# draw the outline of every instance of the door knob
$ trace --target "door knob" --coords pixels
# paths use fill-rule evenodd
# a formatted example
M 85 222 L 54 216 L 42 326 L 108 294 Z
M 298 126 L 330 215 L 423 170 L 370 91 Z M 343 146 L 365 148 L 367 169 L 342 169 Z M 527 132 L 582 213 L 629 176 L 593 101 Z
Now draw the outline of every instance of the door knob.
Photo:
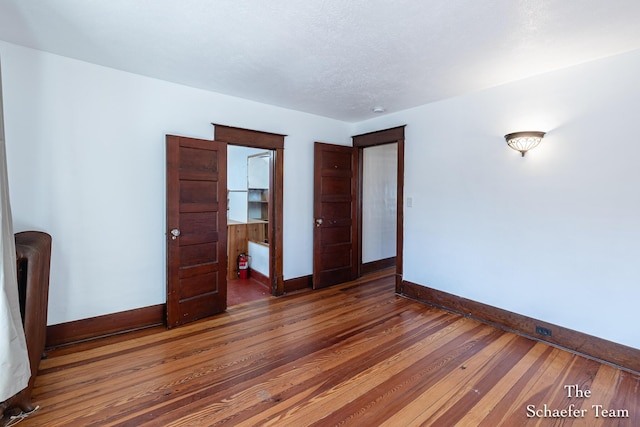
M 323 223 L 323 219 L 321 218 L 319 218 L 315 220 L 316 226 L 316 227 L 320 227 L 322 224 Z
M 172 238 L 174 240 L 181 234 L 179 229 L 175 228 L 170 231 Z

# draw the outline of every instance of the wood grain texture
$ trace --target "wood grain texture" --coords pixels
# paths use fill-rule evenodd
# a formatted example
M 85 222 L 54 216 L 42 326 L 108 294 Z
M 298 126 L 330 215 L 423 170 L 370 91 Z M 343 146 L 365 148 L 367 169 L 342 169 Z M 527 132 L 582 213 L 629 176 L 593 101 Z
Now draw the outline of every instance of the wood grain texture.
M 223 141 L 235 145 L 239 145 L 257 148 L 263 148 L 273 150 L 284 148 L 284 139 L 286 135 L 248 129 L 235 127 L 212 123 L 214 127 L 214 140 Z
M 630 373 L 473 320 L 394 294 L 395 276 L 386 273 L 317 291 L 308 290 L 233 307 L 223 314 L 169 330 L 158 328 L 135 332 L 126 340 L 87 343 L 53 352 L 42 363 L 33 394 L 34 402 L 42 408 L 20 426 L 211 426 L 222 425 L 245 426 L 324 426 L 343 425 L 366 426 L 441 426 L 606 425 L 635 426 L 640 418 L 640 378 Z M 583 418 L 545 419 L 527 417 L 527 405 L 544 406 L 562 409 L 572 404 L 588 411 Z M 629 417 L 615 419 L 595 418 L 593 405 L 628 411 Z M 573 384 L 592 391 L 589 398 L 567 398 L 564 386 Z
M 165 318 L 165 304 L 160 304 L 151 306 L 105 315 L 47 326 L 46 347 L 51 348 L 77 343 L 82 341 L 89 340 L 156 326 L 163 325 Z
M 305 289 L 312 288 L 312 278 L 312 275 L 303 276 L 295 278 L 284 280 L 284 293 L 299 291 Z
M 204 140 L 177 136 L 166 135 L 166 219 L 167 297 L 166 301 L 167 327 L 173 327 L 224 311 L 226 307 L 227 243 L 227 146 L 225 142 Z
M 236 145 L 273 150 L 273 157 L 270 188 L 269 217 L 273 219 L 269 222 L 270 267 L 271 285 L 274 295 L 282 295 L 285 291 L 284 286 L 283 263 L 283 233 L 284 175 L 284 144 L 286 135 L 228 126 L 213 123 L 215 139 Z
M 397 147 L 397 174 L 398 172 L 397 183 L 396 206 L 397 210 L 396 215 L 397 219 L 396 230 L 396 261 L 395 284 L 396 293 L 399 293 L 402 286 L 403 276 L 403 254 L 404 242 L 403 238 L 404 234 L 404 174 L 405 140 L 401 139 L 397 141 L 398 146 Z
M 405 139 L 404 131 L 405 125 L 396 127 L 378 131 L 375 131 L 363 134 L 352 136 L 353 147 L 367 147 L 396 142 L 396 141 Z
M 283 244 L 284 228 L 283 224 L 284 220 L 283 212 L 284 198 L 284 151 L 282 147 L 275 150 L 272 164 L 273 170 L 272 176 L 273 180 L 271 188 L 270 217 L 274 219 L 269 222 L 270 268 L 271 286 L 275 291 L 272 293 L 277 296 L 285 293 L 283 269 Z
M 592 357 L 628 370 L 633 374 L 638 374 L 640 370 L 640 350 L 590 335 L 502 309 L 464 298 L 424 286 L 405 281 L 402 286 L 402 293 L 406 296 L 431 305 L 475 318 L 491 325 L 550 343 L 586 356 Z M 552 336 L 536 335 L 536 326 L 541 326 L 552 331 Z
M 248 254 L 248 228 L 246 223 L 241 223 L 237 224 L 228 224 L 228 239 L 227 246 L 228 256 L 227 279 L 231 280 L 239 278 L 238 263 L 238 256 L 241 254 Z
M 362 275 L 369 274 L 378 271 L 395 267 L 396 258 L 394 257 L 387 258 L 378 260 L 365 263 L 361 265 L 361 271 Z
M 358 267 L 360 258 L 358 245 L 359 231 L 357 224 L 358 183 L 357 174 L 359 166 L 357 152 L 351 147 L 315 142 L 314 147 L 314 177 L 313 212 L 314 216 L 313 241 L 313 288 L 322 288 L 352 280 L 358 276 Z

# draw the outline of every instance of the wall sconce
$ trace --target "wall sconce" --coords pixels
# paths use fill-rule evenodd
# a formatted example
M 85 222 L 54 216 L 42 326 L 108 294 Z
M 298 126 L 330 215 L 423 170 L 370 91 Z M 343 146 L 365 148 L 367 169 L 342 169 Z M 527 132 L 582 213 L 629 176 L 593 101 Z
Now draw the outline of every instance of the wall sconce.
M 523 158 L 526 152 L 531 149 L 536 147 L 544 136 L 546 132 L 534 131 L 525 131 L 523 132 L 518 132 L 512 133 L 505 135 L 505 138 L 509 147 L 517 151 L 521 152 Z

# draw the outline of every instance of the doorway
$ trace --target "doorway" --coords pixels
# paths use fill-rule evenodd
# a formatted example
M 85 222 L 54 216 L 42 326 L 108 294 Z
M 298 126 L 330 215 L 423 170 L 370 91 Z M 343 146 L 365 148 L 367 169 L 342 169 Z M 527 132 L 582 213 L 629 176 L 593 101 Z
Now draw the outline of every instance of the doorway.
M 314 150 L 314 209 L 313 269 L 312 284 L 313 288 L 319 288 L 355 279 L 361 275 L 381 269 L 395 267 L 396 292 L 401 293 L 402 288 L 404 171 L 404 125 L 394 128 L 353 136 L 353 143 L 352 147 L 316 142 Z M 387 205 L 395 203 L 395 215 L 385 221 L 386 230 L 395 228 L 395 232 L 387 233 L 385 240 L 395 240 L 388 243 L 382 257 L 379 256 L 371 261 L 363 263 L 363 210 L 368 207 L 363 207 L 363 175 L 366 173 L 363 168 L 365 148 L 386 146 L 382 151 L 395 153 L 395 156 L 384 156 L 382 161 L 393 163 L 387 166 L 391 174 L 395 173 L 395 194 L 382 202 Z M 385 186 L 393 194 L 393 180 L 389 179 Z M 375 167 L 371 171 L 371 176 L 377 173 Z M 369 241 L 365 241 L 364 245 L 370 245 Z M 391 212 L 392 207 L 387 206 Z
M 360 241 L 360 263 L 359 267 L 361 275 L 393 267 L 395 263 L 396 251 L 397 195 L 397 142 L 360 148 L 360 168 L 361 172 L 360 189 L 362 207 L 360 211 L 361 215 L 360 222 L 361 226 Z
M 396 208 L 395 217 L 395 257 L 384 258 L 383 263 L 395 264 L 395 271 L 396 293 L 402 293 L 403 279 L 403 243 L 404 191 L 404 157 L 405 135 L 405 125 L 358 135 L 352 137 L 353 147 L 358 150 L 359 165 L 363 165 L 363 154 L 366 148 L 395 144 L 395 161 L 396 185 L 395 204 Z M 359 194 L 358 229 L 362 230 L 363 214 L 362 197 L 363 167 L 358 169 Z M 362 237 L 363 233 L 360 233 L 358 239 L 358 253 L 360 254 L 358 270 L 358 275 L 362 275 L 368 268 L 361 255 L 363 242 Z M 385 265 L 374 265 L 376 269 Z M 389 157 L 386 162 L 394 162 Z
M 268 255 L 265 259 L 261 258 L 265 265 L 264 269 L 269 295 L 278 296 L 284 294 L 283 265 L 283 212 L 284 162 L 284 141 L 285 135 L 221 125 L 214 123 L 214 139 L 225 142 L 231 150 L 243 148 L 248 148 L 254 150 L 252 154 L 248 154 L 245 160 L 248 168 L 248 158 L 252 155 L 256 158 L 268 153 L 268 191 L 260 196 L 268 199 L 268 203 L 263 203 L 260 209 L 263 214 L 261 224 L 254 226 L 261 230 L 266 244 Z M 255 268 L 257 259 L 253 256 L 249 263 L 253 262 Z M 237 267 L 237 257 L 230 261 Z M 247 180 L 247 199 L 249 195 L 249 184 Z M 244 180 L 249 179 L 244 172 Z M 254 241 L 259 242 L 260 238 L 256 237 Z M 249 211 L 247 206 L 247 220 Z M 247 252 L 249 252 L 248 243 L 247 244 Z M 228 189 L 234 189 L 230 185 Z
M 275 296 L 284 294 L 282 253 L 283 231 L 283 165 L 284 135 L 213 124 L 215 137 L 212 141 L 170 135 L 166 135 L 167 201 L 167 327 L 173 327 L 224 311 L 227 306 L 228 232 L 227 215 L 227 150 L 229 145 L 259 148 L 270 153 L 268 218 L 265 233 L 268 237 L 268 262 L 269 268 L 268 287 L 270 294 Z
M 251 147 L 229 145 L 227 156 L 228 208 L 227 212 L 228 248 L 227 305 L 231 306 L 259 299 L 264 299 L 272 294 L 270 265 L 269 206 L 271 202 L 271 190 L 274 151 Z

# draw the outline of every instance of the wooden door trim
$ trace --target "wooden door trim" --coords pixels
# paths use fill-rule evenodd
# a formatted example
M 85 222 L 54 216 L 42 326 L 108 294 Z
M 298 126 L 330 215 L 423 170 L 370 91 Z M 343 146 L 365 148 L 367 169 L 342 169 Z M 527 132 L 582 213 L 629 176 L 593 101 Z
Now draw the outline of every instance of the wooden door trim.
M 396 127 L 383 130 L 352 136 L 353 146 L 356 147 L 368 147 L 393 143 L 404 138 L 404 129 L 406 125 Z
M 178 218 L 179 214 L 179 207 L 178 203 L 170 203 L 171 195 L 179 193 L 179 173 L 178 168 L 179 136 L 171 135 L 166 135 L 166 190 L 166 234 L 165 238 L 166 254 L 166 275 L 167 287 L 166 308 L 165 312 L 166 316 L 165 322 L 167 327 L 172 327 L 169 317 L 170 312 L 169 307 L 178 303 L 178 292 L 172 292 L 170 283 L 172 279 L 171 271 L 177 269 L 178 262 L 176 257 L 171 258 L 172 245 L 169 244 L 169 233 L 172 228 L 178 228 L 179 225 L 177 221 L 171 222 L 173 218 Z M 177 265 L 171 266 L 172 262 Z M 176 143 L 169 143 L 173 141 Z
M 272 166 L 269 196 L 269 219 L 274 218 L 268 222 L 269 231 L 269 264 L 270 268 L 269 275 L 272 295 L 276 296 L 284 294 L 283 263 L 283 218 L 284 158 L 284 139 L 286 135 L 228 126 L 212 123 L 214 127 L 214 139 L 226 142 L 230 145 L 235 145 L 270 150 L 274 151 Z
M 354 219 L 358 233 L 356 244 L 357 248 L 357 254 L 354 262 L 356 263 L 357 277 L 361 277 L 364 273 L 362 257 L 363 249 L 363 194 L 364 190 L 363 186 L 364 176 L 364 147 L 356 147 L 354 143 L 354 149 L 357 153 L 353 154 L 358 157 L 358 168 L 356 172 L 357 187 L 356 194 L 357 199 L 356 202 L 356 217 Z
M 395 285 L 397 293 L 402 293 L 403 281 L 403 246 L 404 202 L 404 162 L 405 140 L 404 138 L 397 140 L 397 163 L 397 214 L 396 237 L 396 278 Z
M 354 148 L 358 149 L 358 157 L 360 160 L 358 163 L 358 200 L 357 204 L 358 208 L 357 218 L 358 230 L 361 231 L 362 223 L 362 182 L 363 166 L 362 157 L 364 148 L 387 144 L 397 143 L 397 212 L 396 235 L 396 259 L 395 263 L 396 271 L 396 292 L 401 294 L 403 282 L 402 278 L 403 274 L 403 234 L 404 212 L 404 146 L 405 142 L 404 131 L 406 125 L 400 126 L 383 130 L 352 136 L 352 143 Z M 358 275 L 362 275 L 362 233 L 360 232 L 358 236 Z
M 283 216 L 284 158 L 284 148 L 276 148 L 274 154 L 272 163 L 273 173 L 271 174 L 273 191 L 270 190 L 269 216 L 275 220 L 269 222 L 270 231 L 270 235 L 275 237 L 269 242 L 272 253 L 270 249 L 270 270 L 272 294 L 276 296 L 284 294 L 283 261 Z
M 232 145 L 237 145 L 256 148 L 261 148 L 271 150 L 284 149 L 284 139 L 287 135 L 235 127 L 212 123 L 214 127 L 214 139 L 227 142 Z

